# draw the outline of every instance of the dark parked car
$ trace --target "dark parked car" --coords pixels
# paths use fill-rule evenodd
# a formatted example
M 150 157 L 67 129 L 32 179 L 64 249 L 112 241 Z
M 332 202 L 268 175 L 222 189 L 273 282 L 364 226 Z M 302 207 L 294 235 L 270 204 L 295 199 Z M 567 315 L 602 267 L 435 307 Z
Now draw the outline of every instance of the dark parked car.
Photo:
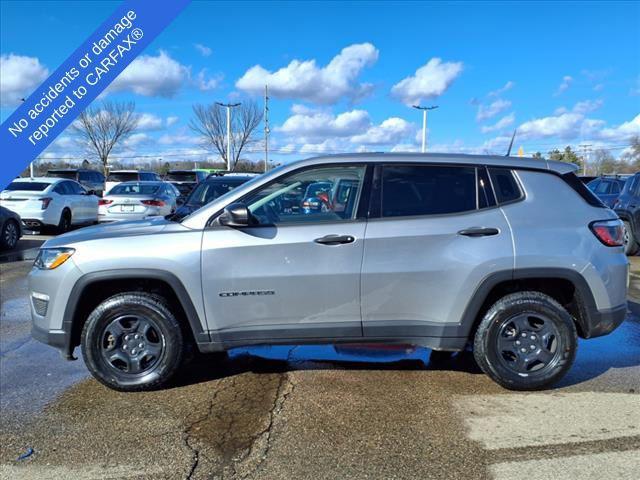
M 105 189 L 105 178 L 103 174 L 97 171 L 86 169 L 51 169 L 47 171 L 46 177 L 50 177 L 63 178 L 77 181 L 79 183 L 89 192 L 99 196 L 103 196 Z
M 175 220 L 182 219 L 196 210 L 255 177 L 253 176 L 234 175 L 232 176 L 211 176 L 196 186 L 183 204 L 177 210 L 174 215 Z
M 9 250 L 14 248 L 22 235 L 21 222 L 20 216 L 16 213 L 4 207 L 0 206 L 0 250 Z
M 182 197 L 184 198 L 188 197 L 191 192 L 197 184 L 205 180 L 208 175 L 205 171 L 191 170 L 171 170 L 165 175 L 164 180 L 171 183 L 179 190 Z
M 598 177 L 587 184 L 588 188 L 607 206 L 611 208 L 621 193 L 628 178 L 610 177 Z
M 625 253 L 628 255 L 633 255 L 637 253 L 640 248 L 640 172 L 629 178 L 620 194 L 612 207 L 614 210 L 623 221 L 625 229 Z

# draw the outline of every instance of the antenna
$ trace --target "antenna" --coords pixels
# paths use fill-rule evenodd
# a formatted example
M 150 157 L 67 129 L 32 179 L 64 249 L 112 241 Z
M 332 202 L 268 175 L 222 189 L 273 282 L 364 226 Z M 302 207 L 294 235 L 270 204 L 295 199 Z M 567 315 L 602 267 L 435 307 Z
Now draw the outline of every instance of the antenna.
M 509 145 L 508 150 L 505 156 L 508 157 L 510 156 L 511 151 L 514 141 L 516 135 L 517 129 L 514 129 L 514 131 Z

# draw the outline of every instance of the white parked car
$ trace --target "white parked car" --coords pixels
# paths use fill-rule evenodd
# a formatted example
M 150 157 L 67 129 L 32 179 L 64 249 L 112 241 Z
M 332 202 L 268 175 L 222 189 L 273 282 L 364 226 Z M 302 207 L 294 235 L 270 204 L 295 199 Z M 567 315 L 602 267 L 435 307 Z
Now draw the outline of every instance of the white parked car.
M 99 202 L 98 218 L 100 222 L 109 222 L 123 220 L 139 220 L 156 216 L 164 216 L 174 213 L 177 208 L 177 200 L 180 194 L 177 188 L 169 182 L 134 181 L 132 182 L 122 182 L 111 189 Z
M 105 189 L 104 191 L 106 195 L 113 187 L 123 182 L 140 181 L 162 181 L 161 177 L 157 174 L 153 172 L 133 170 L 112 170 L 106 178 Z
M 19 214 L 26 229 L 40 230 L 50 227 L 54 227 L 60 232 L 65 232 L 73 225 L 95 223 L 98 219 L 98 196 L 90 195 L 85 188 L 76 181 L 59 178 L 42 177 L 34 178 L 19 178 L 12 181 L 0 195 L 0 205 Z

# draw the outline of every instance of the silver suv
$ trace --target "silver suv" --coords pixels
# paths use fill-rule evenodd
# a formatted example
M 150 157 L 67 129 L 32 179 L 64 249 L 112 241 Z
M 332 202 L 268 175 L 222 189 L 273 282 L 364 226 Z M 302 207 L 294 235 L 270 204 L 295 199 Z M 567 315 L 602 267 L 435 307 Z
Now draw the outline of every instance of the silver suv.
M 418 344 L 439 351 L 458 351 L 471 347 L 479 366 L 494 380 L 508 389 L 526 390 L 543 388 L 562 378 L 575 358 L 578 337 L 589 338 L 610 333 L 625 319 L 628 263 L 623 251 L 623 223 L 574 176 L 574 167 L 566 163 L 506 157 L 426 154 L 359 154 L 316 158 L 288 164 L 254 179 L 210 203 L 179 222 L 161 219 L 86 228 L 45 242 L 29 276 L 34 338 L 59 348 L 68 359 L 79 344 L 87 367 L 100 382 L 114 389 L 129 391 L 157 388 L 174 377 L 191 346 L 202 352 L 223 352 L 238 345 L 273 344 L 386 342 Z M 326 184 L 327 189 L 315 189 L 311 199 L 309 185 Z

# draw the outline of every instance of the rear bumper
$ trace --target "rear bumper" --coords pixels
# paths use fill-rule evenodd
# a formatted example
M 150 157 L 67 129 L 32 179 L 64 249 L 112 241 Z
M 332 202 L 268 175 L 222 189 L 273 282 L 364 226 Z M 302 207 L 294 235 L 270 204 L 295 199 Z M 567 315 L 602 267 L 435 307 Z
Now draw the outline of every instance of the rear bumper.
M 626 303 L 615 308 L 607 310 L 593 310 L 587 315 L 583 326 L 583 338 L 593 338 L 609 334 L 618 327 L 619 327 L 626 317 L 627 313 L 627 305 Z

